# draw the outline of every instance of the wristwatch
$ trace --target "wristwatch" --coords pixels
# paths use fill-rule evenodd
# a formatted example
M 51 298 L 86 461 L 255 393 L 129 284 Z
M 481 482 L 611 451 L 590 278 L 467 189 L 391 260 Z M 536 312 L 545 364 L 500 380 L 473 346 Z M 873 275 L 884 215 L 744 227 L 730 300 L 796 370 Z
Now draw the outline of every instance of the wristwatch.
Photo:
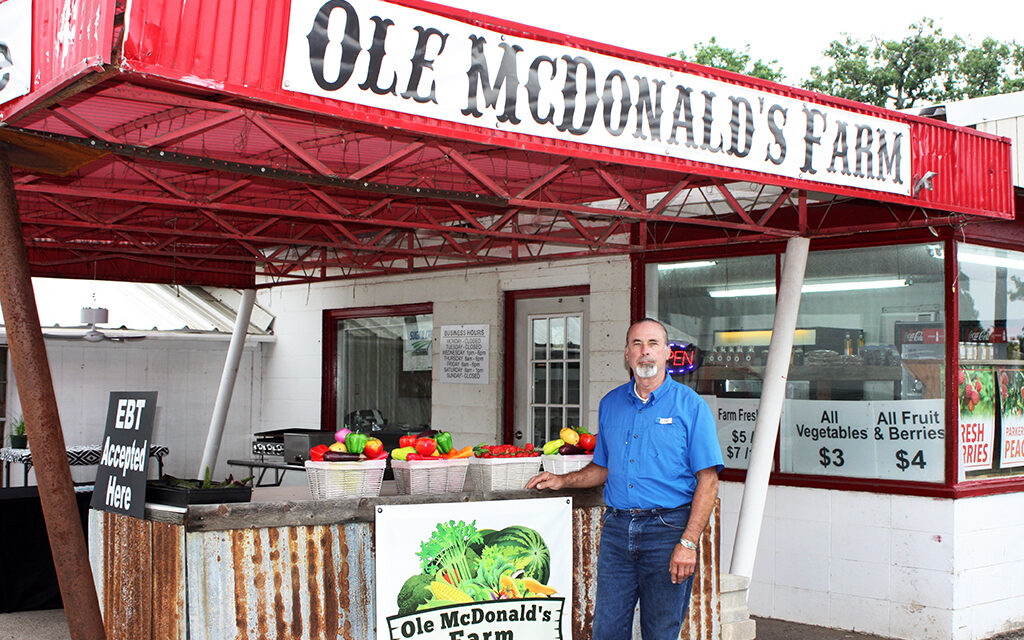
M 683 537 L 680 537 L 679 544 L 683 546 L 683 547 L 692 551 L 697 551 L 698 547 L 695 543 Z

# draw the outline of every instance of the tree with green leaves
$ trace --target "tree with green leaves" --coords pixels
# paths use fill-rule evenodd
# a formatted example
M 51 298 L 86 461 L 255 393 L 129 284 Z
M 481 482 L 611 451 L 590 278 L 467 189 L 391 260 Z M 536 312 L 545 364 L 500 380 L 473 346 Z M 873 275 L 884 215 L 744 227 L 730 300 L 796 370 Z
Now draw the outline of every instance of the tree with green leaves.
M 845 33 L 845 40 L 832 42 L 823 54 L 833 62 L 826 69 L 816 66 L 811 69 L 810 78 L 801 85 L 805 88 L 875 105 L 901 109 L 925 103 L 932 103 L 997 94 L 1024 88 L 1024 48 L 1014 42 L 1003 43 L 987 37 L 979 46 L 971 47 L 959 36 L 946 37 L 931 19 L 924 18 L 909 27 L 909 34 L 901 40 L 883 40 L 876 37 L 862 42 Z
M 748 45 L 741 51 L 721 46 L 713 36 L 708 43 L 697 43 L 691 60 L 683 50 L 669 54 L 669 57 L 674 57 L 682 60 L 735 72 L 754 77 L 777 82 L 784 81 L 785 75 L 777 60 L 766 62 L 760 59 L 752 61 Z

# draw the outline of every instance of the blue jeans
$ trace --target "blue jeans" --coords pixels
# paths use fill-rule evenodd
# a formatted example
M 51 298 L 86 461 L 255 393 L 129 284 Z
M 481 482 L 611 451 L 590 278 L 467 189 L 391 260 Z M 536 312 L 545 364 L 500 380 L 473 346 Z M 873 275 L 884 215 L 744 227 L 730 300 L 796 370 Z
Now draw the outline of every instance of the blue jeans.
M 689 603 L 693 581 L 692 575 L 681 584 L 672 584 L 669 566 L 671 555 L 689 519 L 690 505 L 673 509 L 621 510 L 607 508 L 602 516 L 603 528 L 601 534 L 598 561 L 597 589 L 592 636 L 593 640 L 626 640 L 631 638 L 634 609 L 639 599 L 642 640 L 678 640 L 682 623 Z

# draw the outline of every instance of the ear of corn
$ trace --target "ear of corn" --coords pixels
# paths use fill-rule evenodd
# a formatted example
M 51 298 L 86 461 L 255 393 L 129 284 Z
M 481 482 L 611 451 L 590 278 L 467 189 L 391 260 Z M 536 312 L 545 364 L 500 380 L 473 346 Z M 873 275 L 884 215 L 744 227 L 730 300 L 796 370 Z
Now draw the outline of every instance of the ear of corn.
M 540 595 L 551 595 L 557 592 L 554 588 L 543 584 L 529 577 L 523 577 L 523 583 L 527 590 Z
M 469 595 L 455 587 L 443 582 L 435 581 L 430 583 L 428 588 L 437 600 L 443 600 L 458 603 L 464 603 L 473 602 L 473 600 Z

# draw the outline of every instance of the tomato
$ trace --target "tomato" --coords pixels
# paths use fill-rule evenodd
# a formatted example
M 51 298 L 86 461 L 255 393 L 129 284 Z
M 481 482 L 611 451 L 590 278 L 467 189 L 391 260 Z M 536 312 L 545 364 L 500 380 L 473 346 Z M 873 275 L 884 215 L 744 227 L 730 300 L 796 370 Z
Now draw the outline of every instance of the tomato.
M 579 438 L 578 445 L 579 446 L 588 452 L 593 451 L 596 445 L 596 437 L 590 434 L 580 434 Z
M 414 445 L 418 454 L 426 456 L 433 455 L 437 448 L 436 442 L 431 438 L 417 438 Z

